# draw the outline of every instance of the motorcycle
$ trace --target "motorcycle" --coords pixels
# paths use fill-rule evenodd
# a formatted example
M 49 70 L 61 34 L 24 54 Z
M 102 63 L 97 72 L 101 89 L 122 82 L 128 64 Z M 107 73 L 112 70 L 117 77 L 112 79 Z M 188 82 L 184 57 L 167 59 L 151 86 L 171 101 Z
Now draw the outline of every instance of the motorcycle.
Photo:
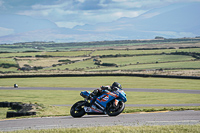
M 71 108 L 70 112 L 71 116 L 77 118 L 77 117 L 81 117 L 87 113 L 89 115 L 104 115 L 106 114 L 110 116 L 116 116 L 120 114 L 124 109 L 125 108 L 125 104 L 123 104 L 127 101 L 126 94 L 123 89 L 115 88 L 113 91 L 109 92 L 110 91 L 105 91 L 104 93 L 99 96 L 93 96 L 93 98 L 90 94 L 92 93 L 89 91 L 83 91 L 79 94 L 84 98 L 84 100 L 76 102 Z M 93 103 L 95 104 L 90 104 Z

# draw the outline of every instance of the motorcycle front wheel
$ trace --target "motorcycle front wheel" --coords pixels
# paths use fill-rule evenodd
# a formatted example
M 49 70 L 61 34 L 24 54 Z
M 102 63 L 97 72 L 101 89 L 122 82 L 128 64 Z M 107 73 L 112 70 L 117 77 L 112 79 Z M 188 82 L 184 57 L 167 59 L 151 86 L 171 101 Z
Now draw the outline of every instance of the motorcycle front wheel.
M 70 112 L 71 116 L 75 118 L 82 117 L 84 114 L 85 116 L 84 104 L 85 106 L 85 101 L 79 101 L 75 103 L 71 108 Z
M 120 114 L 124 109 L 125 108 L 125 104 L 121 101 L 120 100 L 117 106 L 116 106 L 112 103 L 115 101 L 108 103 L 108 105 L 106 111 L 109 116 L 116 116 Z

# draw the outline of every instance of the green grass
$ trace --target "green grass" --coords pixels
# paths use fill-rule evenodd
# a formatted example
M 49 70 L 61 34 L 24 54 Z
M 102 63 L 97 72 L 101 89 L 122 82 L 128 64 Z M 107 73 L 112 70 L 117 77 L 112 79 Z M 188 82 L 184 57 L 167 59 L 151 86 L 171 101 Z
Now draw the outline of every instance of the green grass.
M 176 49 L 144 50 L 112 50 L 96 51 L 92 53 L 92 51 L 76 51 L 54 52 L 49 52 L 45 51 L 41 52 L 36 52 L 14 53 L 0 53 L 0 57 L 8 57 L 10 58 L 4 59 L 5 58 L 0 58 L 0 63 L 2 62 L 6 62 L 6 60 L 15 60 L 11 58 L 13 58 L 19 56 L 25 57 L 18 61 L 21 68 L 25 64 L 27 64 L 33 67 L 34 66 L 50 67 L 51 68 L 45 68 L 39 71 L 36 73 L 40 73 L 47 70 L 68 70 L 89 71 L 122 70 L 135 70 L 158 69 L 172 69 L 170 68 L 177 69 L 199 69 L 199 63 L 195 62 L 193 57 L 189 56 L 179 55 L 152 55 L 127 57 L 109 58 L 102 58 L 98 59 L 100 60 L 104 63 L 114 63 L 118 65 L 120 67 L 107 67 L 103 66 L 99 67 L 97 65 L 96 66 L 92 60 L 88 60 L 75 63 L 71 64 L 58 66 L 54 67 L 51 67 L 54 64 L 61 64 L 55 60 L 54 59 L 56 58 L 33 58 L 27 57 L 27 58 L 24 56 L 29 56 L 34 57 L 37 55 L 47 55 L 59 57 L 75 57 L 80 56 L 91 55 L 90 57 L 94 55 L 103 55 L 114 54 L 112 55 L 119 54 L 129 54 L 129 55 L 148 54 L 169 53 L 172 52 L 180 51 L 187 52 L 194 52 L 199 53 L 200 49 L 200 48 L 190 48 L 186 49 Z M 6 72 L 11 71 L 16 72 L 16 70 L 8 69 L 9 70 L 1 69 L 0 68 L 1 71 Z M 162 63 L 164 62 L 172 62 L 170 63 Z M 158 62 L 158 64 L 154 63 Z M 135 64 L 140 63 L 137 65 Z M 184 61 L 189 61 L 187 62 Z
M 47 52 L 43 51 L 45 52 L 32 52 L 16 53 L 0 53 L 0 57 L 10 57 L 25 56 L 30 56 L 35 57 L 37 55 L 45 55 L 56 56 L 60 57 L 59 56 L 63 57 L 61 56 L 80 56 L 87 55 L 91 54 L 91 51 L 73 51 L 57 52 Z
M 62 107 L 58 106 L 42 105 L 42 108 L 40 108 L 36 110 L 33 111 L 36 111 L 36 115 L 32 116 L 17 117 L 19 118 L 23 118 L 38 117 L 43 117 L 58 116 L 69 116 L 70 114 L 70 108 L 72 107 L 68 106 L 60 106 Z M 6 119 L 6 115 L 8 111 L 13 111 L 15 110 L 11 110 L 8 108 L 0 108 L 0 120 L 2 119 Z
M 89 70 L 86 71 L 106 71 L 111 70 L 109 71 L 124 70 L 130 70 L 135 71 L 142 70 L 146 70 L 161 69 L 161 68 L 164 69 L 170 70 L 170 69 L 174 70 L 187 69 L 191 70 L 192 69 L 199 69 L 200 63 L 200 61 L 188 61 L 184 62 L 176 62 L 162 63 L 146 64 L 129 65 L 118 67 L 110 67 L 104 68 L 106 67 L 102 68 Z
M 0 52 L 10 52 L 15 53 L 19 52 L 32 51 L 43 51 L 41 50 L 32 48 L 28 48 L 14 47 L 16 46 L 12 47 L 12 46 L 9 48 L 1 48 L 1 46 L 3 46 L 2 44 L 0 47 Z M 55 50 L 54 49 L 54 51 L 55 51 Z
M 45 70 L 56 69 L 65 70 L 66 68 L 70 70 L 84 69 L 88 69 L 92 67 L 96 68 L 97 66 L 97 64 L 96 66 L 92 60 L 85 60 L 87 61 L 82 61 L 75 63 L 64 65 L 50 68 L 46 68 Z
M 0 58 L 0 64 L 6 63 L 7 64 L 16 64 L 15 60 L 11 58 Z
M 22 67 L 26 64 L 29 64 L 27 65 L 34 67 L 32 66 L 36 66 L 39 67 L 37 66 L 45 67 L 49 67 L 51 68 L 46 68 L 42 70 L 47 70 L 51 69 L 60 68 L 60 66 L 56 67 L 52 67 L 52 65 L 57 64 L 61 64 L 66 62 L 59 62 L 59 60 L 65 60 L 76 61 L 80 60 L 87 59 L 87 57 L 70 57 L 72 58 L 68 57 L 55 57 L 51 58 L 18 58 L 17 61 L 20 67 Z
M 78 91 L 71 91 L 53 90 L 47 90 L 49 91 L 43 90 L 11 90 L 13 91 L 7 90 L 0 90 L 0 101 L 6 101 L 13 102 L 11 101 L 30 103 L 28 102 L 35 103 L 41 103 L 45 105 L 63 104 L 72 104 L 77 101 L 80 100 L 84 99 L 82 97 L 81 99 L 80 92 Z
M 129 51 L 125 50 L 101 50 L 95 51 L 92 55 L 92 56 L 103 55 L 111 55 L 122 54 L 120 55 L 127 54 L 133 55 L 144 54 L 155 54 L 166 53 L 177 52 L 175 51 L 180 52 L 193 52 L 200 53 L 200 48 L 189 48 L 187 49 L 168 49 L 152 50 L 127 50 Z
M 93 88 L 98 88 L 102 85 L 111 85 L 114 81 L 121 83 L 123 88 L 143 88 L 172 89 L 177 89 L 196 90 L 200 90 L 199 84 L 199 80 L 197 79 L 183 79 L 163 78 L 144 78 L 140 77 L 122 76 L 96 76 L 92 76 L 90 77 L 56 77 L 36 78 L 1 78 L 0 81 L 0 86 L 3 87 L 13 87 L 13 84 L 17 83 L 20 87 L 83 87 L 88 88 L 86 87 Z
M 43 104 L 45 108 L 41 110 L 37 110 L 37 114 L 36 117 L 47 116 L 58 116 L 69 115 L 70 106 L 65 107 L 53 106 L 51 105 L 72 105 L 76 102 L 83 99 L 80 95 L 80 91 L 76 91 L 54 90 L 19 90 L 13 89 L 15 90 L 0 90 L 0 101 L 16 102 L 31 103 L 35 104 L 33 103 Z M 127 99 L 129 100 L 125 103 L 128 104 L 181 104 L 196 103 L 200 103 L 199 94 L 194 94 L 164 93 L 136 92 L 129 92 L 125 90 L 127 94 Z M 139 112 L 143 111 L 147 112 L 152 111 L 156 111 L 163 110 L 163 107 L 143 107 L 145 108 L 138 107 L 140 108 L 132 107 L 126 107 L 125 111 L 123 111 L 127 113 L 134 112 Z M 8 111 L 8 109 L 2 108 L 0 108 L 0 119 L 5 119 L 6 115 L 6 111 Z M 165 108 L 165 110 L 177 110 L 181 108 L 186 109 L 188 109 L 184 107 L 180 107 L 175 109 L 171 108 L 167 107 L 169 108 Z M 195 109 L 199 110 L 200 108 L 194 107 L 189 107 L 189 109 Z
M 5 72 L 11 71 L 15 71 L 16 72 L 17 71 L 17 67 L 13 67 L 6 68 L 2 67 L 5 65 L 1 66 L 3 64 L 16 65 L 17 66 L 17 64 L 15 60 L 11 58 L 0 58 L 0 64 L 1 68 L 0 66 L 0 71 Z
M 142 63 L 153 63 L 160 62 L 177 61 L 183 61 L 190 60 L 194 59 L 194 58 L 190 56 L 176 55 L 151 55 L 147 56 L 142 56 L 126 57 L 110 58 L 100 58 L 100 60 L 104 63 L 114 63 L 118 65 L 132 64 L 137 64 L 137 62 Z
M 16 52 L 14 53 L 0 53 L 0 57 L 9 57 L 24 56 L 28 56 L 43 55 L 60 56 L 78 56 L 87 55 L 92 54 L 91 55 L 91 56 L 104 55 L 111 55 L 122 54 L 120 55 L 127 54 L 133 55 L 144 54 L 157 54 L 164 53 L 179 52 L 193 52 L 200 53 L 200 48 L 190 48 L 186 49 L 171 49 L 149 50 L 117 50 L 101 50 L 95 51 L 95 52 L 91 54 L 91 52 L 92 51 L 74 51 L 56 52 L 25 52 L 21 53 L 16 51 L 9 51 L 12 52 Z
M 92 60 L 88 60 L 75 63 L 66 65 L 59 66 L 51 68 L 47 68 L 44 70 L 56 69 L 65 70 L 66 68 L 69 70 L 75 70 L 82 69 L 90 71 L 94 71 L 111 70 L 138 70 L 153 69 L 157 69 L 164 68 L 162 69 L 179 68 L 199 68 L 200 64 L 200 62 L 190 61 L 193 60 L 194 58 L 190 56 L 178 55 L 150 55 L 148 56 L 140 56 L 128 57 L 108 58 L 102 58 L 98 59 L 101 60 L 103 64 L 104 63 L 114 63 L 121 67 L 102 67 L 102 65 L 99 69 L 98 66 L 93 63 L 96 63 Z M 183 61 L 188 61 L 190 62 L 181 62 Z M 136 65 L 138 61 L 139 63 L 140 64 Z M 166 63 L 166 62 L 170 62 L 171 63 Z M 158 64 L 155 63 L 158 62 Z M 145 64 L 148 63 L 150 64 Z
M 9 72 L 10 71 L 14 72 L 18 72 L 16 67 L 5 68 L 1 67 L 0 66 L 0 71 L 5 72 Z
M 80 91 L 74 91 L 54 90 L 47 90 L 49 91 L 43 90 L 0 90 L 0 101 L 17 102 L 21 102 L 30 103 L 28 102 L 35 103 L 41 103 L 45 105 L 53 105 L 72 104 L 79 100 L 83 100 L 83 99 L 80 95 Z M 145 92 L 126 92 L 128 101 L 127 100 L 126 104 L 181 104 L 196 103 L 200 103 L 200 101 L 199 94 L 195 94 L 169 93 L 165 93 Z
M 45 55 L 58 56 L 79 56 L 88 55 L 92 52 L 90 51 L 68 51 L 66 52 L 45 52 L 44 56 Z
M 155 107 L 151 106 L 153 107 L 126 107 L 123 112 L 124 113 L 132 113 L 147 112 L 162 112 L 175 111 L 179 111 L 190 110 L 194 110 L 198 111 L 200 110 L 200 106 L 186 106 L 188 107 L 182 106 L 166 107 L 167 106 L 163 107 L 162 106 L 160 107 Z
M 42 52 L 29 52 L 25 53 L 0 53 L 0 57 L 11 57 L 24 56 L 30 56 L 35 57 L 35 55 L 42 55 Z
M 37 132 L 43 133 L 47 133 L 45 132 L 52 133 L 91 133 L 89 132 L 94 133 L 92 132 L 99 133 L 137 133 L 196 133 L 200 132 L 200 125 L 198 124 L 196 125 L 173 125 L 155 126 L 149 126 L 145 125 L 141 126 L 106 126 L 102 127 L 100 126 L 94 127 L 76 128 L 67 128 L 51 129 L 33 130 L 26 130 L 12 131 L 8 133 L 39 133 Z

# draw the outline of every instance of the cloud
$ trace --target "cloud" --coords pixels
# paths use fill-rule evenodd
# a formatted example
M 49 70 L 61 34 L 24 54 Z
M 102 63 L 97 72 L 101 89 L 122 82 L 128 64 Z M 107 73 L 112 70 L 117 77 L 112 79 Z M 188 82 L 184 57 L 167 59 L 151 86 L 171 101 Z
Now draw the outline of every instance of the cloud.
M 2 6 L 4 2 L 2 1 L 4 0 L 0 0 L 0 8 Z
M 14 32 L 14 31 L 15 30 L 11 29 L 0 27 L 0 36 L 5 36 L 11 34 L 15 33 Z
M 52 0 L 45 0 L 41 1 L 37 0 L 26 0 L 28 1 L 20 0 L 0 0 L 0 5 L 7 5 L 7 11 L 12 12 L 21 15 L 31 16 L 32 17 L 42 19 L 47 19 L 57 24 L 58 26 L 71 28 L 73 25 L 94 24 L 105 22 L 111 22 L 116 20 L 122 17 L 127 17 L 131 18 L 136 17 L 154 8 L 179 2 L 183 2 L 200 1 L 200 0 L 144 0 L 90 0 L 56 0 L 58 1 Z M 151 17 L 156 14 L 149 14 L 145 17 Z
M 22 15 L 31 16 L 37 18 L 43 18 L 48 19 L 55 23 L 59 26 L 63 25 L 63 23 L 67 24 L 68 22 L 69 26 L 64 26 L 67 27 L 71 27 L 72 23 L 77 24 L 94 24 L 104 22 L 110 22 L 118 19 L 122 17 L 136 17 L 141 14 L 145 12 L 144 10 L 136 10 L 130 9 L 131 7 L 138 8 L 137 6 L 138 4 L 134 2 L 128 1 L 124 3 L 120 1 L 104 0 L 71 0 L 67 1 L 61 1 L 54 4 L 38 4 L 40 3 L 31 6 L 31 9 L 18 11 L 17 14 Z
M 1 14 L 1 10 L 5 10 L 5 8 L 4 1 L 2 0 L 0 0 L 0 12 Z
M 85 24 L 84 23 L 78 22 L 70 22 L 62 21 L 60 22 L 55 22 L 58 27 L 72 28 L 78 25 L 80 26 Z

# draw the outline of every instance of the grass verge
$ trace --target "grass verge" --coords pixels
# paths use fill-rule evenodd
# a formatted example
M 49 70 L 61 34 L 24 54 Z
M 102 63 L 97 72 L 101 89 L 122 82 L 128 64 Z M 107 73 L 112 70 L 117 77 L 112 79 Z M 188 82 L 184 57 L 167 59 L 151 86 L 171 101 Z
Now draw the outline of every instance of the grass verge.
M 131 132 L 138 133 L 196 133 L 200 132 L 200 125 L 198 124 L 196 125 L 177 125 L 159 126 L 115 126 L 97 127 L 79 128 L 70 128 L 54 129 L 36 130 L 27 130 L 13 131 L 9 133 L 39 133 L 37 132 L 43 133 L 47 133 L 45 132 L 52 133 L 87 133 L 91 132 L 100 133 L 133 133 Z
M 125 88 L 143 88 L 172 89 L 179 89 L 196 90 L 200 90 L 199 84 L 199 80 L 197 79 L 182 79 L 162 78 L 145 78 L 141 77 L 121 76 L 92 76 L 90 77 L 56 77 L 36 78 L 1 78 L 0 81 L 0 87 L 9 87 L 16 83 L 21 87 L 83 87 L 88 88 L 86 87 L 95 88 L 99 88 L 99 86 L 104 85 L 110 85 L 114 82 L 118 82 L 121 83 L 122 87 Z
M 72 91 L 66 90 L 68 91 L 62 90 L 0 90 L 0 101 L 16 102 L 31 103 L 38 103 L 46 105 L 67 105 L 65 104 L 71 105 L 78 101 L 83 99 L 80 95 L 80 91 Z M 199 94 L 194 94 L 174 93 L 166 93 L 146 92 L 127 92 L 127 96 L 128 102 L 127 100 L 126 104 L 183 104 L 196 103 L 200 103 Z
M 36 110 L 37 114 L 37 115 L 32 116 L 28 116 L 16 117 L 17 118 L 22 118 L 39 117 L 46 117 L 55 116 L 53 117 L 60 116 L 70 116 L 70 110 L 71 106 L 53 106 L 48 105 L 44 106 L 42 106 L 44 107 Z M 200 107 L 186 107 L 182 106 L 180 107 L 126 107 L 124 111 L 121 113 L 136 113 L 147 112 L 151 112 L 168 111 L 175 111 L 192 110 L 200 110 Z M 6 119 L 6 112 L 11 110 L 7 108 L 0 108 L 0 119 Z M 10 119 L 12 119 L 11 117 Z

